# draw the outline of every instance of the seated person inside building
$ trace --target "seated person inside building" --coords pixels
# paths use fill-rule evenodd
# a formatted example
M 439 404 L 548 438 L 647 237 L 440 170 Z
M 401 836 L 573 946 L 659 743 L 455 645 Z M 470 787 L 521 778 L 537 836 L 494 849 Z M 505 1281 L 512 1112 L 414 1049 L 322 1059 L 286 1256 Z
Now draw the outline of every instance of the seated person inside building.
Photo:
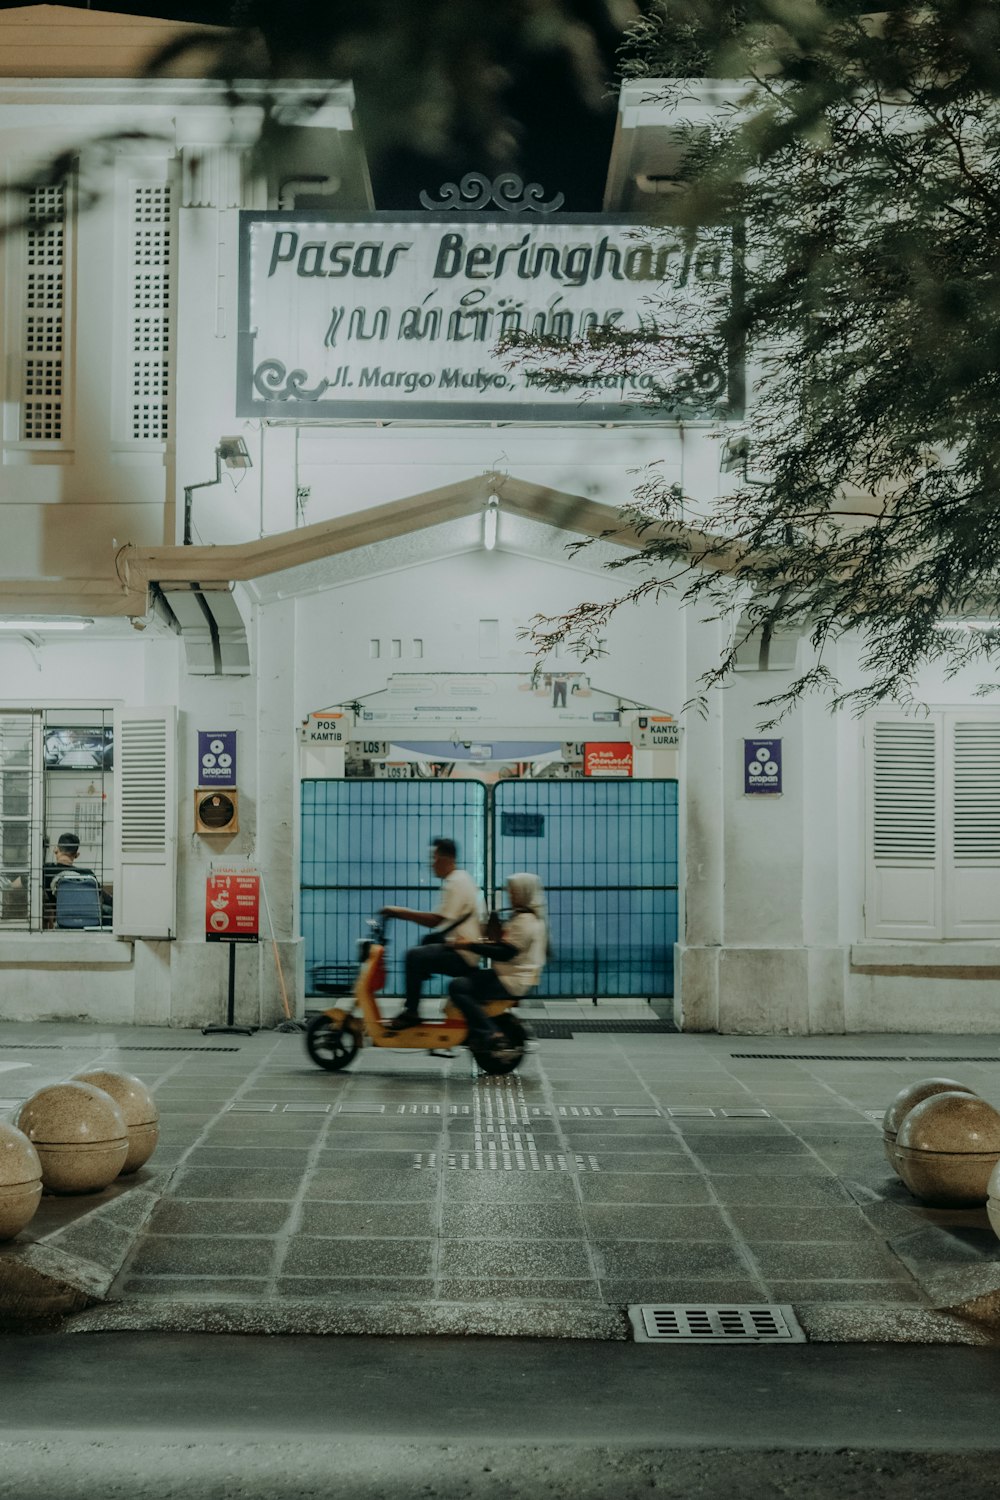
M 520 999 L 539 982 L 548 950 L 547 921 L 544 891 L 540 878 L 532 873 L 522 872 L 510 876 L 506 883 L 511 912 L 502 927 L 499 940 L 494 942 L 476 942 L 458 936 L 447 940 L 454 949 L 492 960 L 491 969 L 477 969 L 454 979 L 449 986 L 449 996 L 465 1018 L 469 1028 L 469 1044 L 472 1049 L 502 1053 L 509 1044 L 482 1007 L 485 1003 L 500 998 Z
M 52 859 L 43 863 L 42 880 L 42 896 L 43 926 L 50 927 L 57 925 L 56 915 L 57 901 L 55 886 L 60 878 L 68 872 L 97 879 L 94 870 L 78 863 L 80 841 L 77 835 L 71 832 L 60 834 L 52 849 Z M 101 925 L 110 925 L 112 912 L 110 894 L 99 886 L 101 913 Z

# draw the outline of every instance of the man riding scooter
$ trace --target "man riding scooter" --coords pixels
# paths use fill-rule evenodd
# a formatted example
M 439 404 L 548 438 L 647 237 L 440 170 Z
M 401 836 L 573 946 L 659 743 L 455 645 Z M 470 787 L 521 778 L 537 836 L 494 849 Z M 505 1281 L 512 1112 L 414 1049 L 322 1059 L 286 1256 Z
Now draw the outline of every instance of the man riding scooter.
M 442 883 L 441 894 L 435 911 L 423 912 L 403 907 L 387 906 L 381 909 L 383 916 L 407 920 L 435 931 L 418 946 L 408 949 L 405 958 L 405 997 L 403 1009 L 386 1027 L 393 1031 L 401 1031 L 420 1024 L 419 1007 L 423 982 L 433 973 L 464 977 L 479 966 L 479 956 L 470 950 L 455 948 L 454 940 L 477 944 L 482 941 L 482 897 L 470 875 L 457 866 L 457 844 L 451 838 L 437 837 L 431 843 L 431 868 Z

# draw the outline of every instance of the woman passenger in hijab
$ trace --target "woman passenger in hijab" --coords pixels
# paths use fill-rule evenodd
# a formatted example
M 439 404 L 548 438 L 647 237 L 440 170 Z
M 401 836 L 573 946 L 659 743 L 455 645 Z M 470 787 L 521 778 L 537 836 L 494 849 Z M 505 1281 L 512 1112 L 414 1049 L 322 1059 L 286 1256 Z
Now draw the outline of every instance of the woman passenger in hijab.
M 501 1052 L 509 1045 L 482 1007 L 485 1003 L 498 998 L 521 998 L 538 983 L 548 953 L 547 918 L 543 886 L 537 874 L 522 872 L 510 876 L 506 883 L 511 913 L 503 926 L 500 940 L 496 942 L 455 941 L 452 945 L 493 961 L 490 969 L 471 970 L 468 975 L 454 979 L 449 986 L 449 996 L 466 1020 L 469 1028 L 469 1045 L 473 1049 Z

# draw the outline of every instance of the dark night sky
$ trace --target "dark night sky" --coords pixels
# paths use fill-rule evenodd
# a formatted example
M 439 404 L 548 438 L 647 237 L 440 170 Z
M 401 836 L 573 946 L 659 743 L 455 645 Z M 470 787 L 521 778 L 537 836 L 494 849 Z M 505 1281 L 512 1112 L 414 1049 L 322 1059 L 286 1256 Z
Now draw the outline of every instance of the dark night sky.
M 548 197 L 561 190 L 566 195 L 565 211 L 588 212 L 600 210 L 616 114 L 610 96 L 604 113 L 595 113 L 580 103 L 565 66 L 553 60 L 537 63 L 528 75 L 522 76 L 508 98 L 510 112 L 521 125 L 521 158 L 517 166 L 525 180 L 540 182 Z M 420 188 L 434 190 L 445 180 L 452 180 L 466 170 L 484 170 L 484 162 L 473 160 L 437 162 L 401 150 L 372 171 L 377 207 L 384 209 L 417 208 Z M 165 19 L 227 25 L 232 11 L 230 0 L 151 0 L 145 4 L 119 0 L 102 0 L 91 8 L 124 14 L 153 15 Z M 11 8 L 17 0 L 0 0 L 0 8 Z M 614 59 L 608 58 L 609 89 Z

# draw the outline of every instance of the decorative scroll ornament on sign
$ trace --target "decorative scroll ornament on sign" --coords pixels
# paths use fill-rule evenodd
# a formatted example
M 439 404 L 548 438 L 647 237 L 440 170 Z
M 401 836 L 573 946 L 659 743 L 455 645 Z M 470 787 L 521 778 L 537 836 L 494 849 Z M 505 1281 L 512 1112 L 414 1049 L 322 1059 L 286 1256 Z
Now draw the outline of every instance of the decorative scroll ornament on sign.
M 306 371 L 298 369 L 288 372 L 285 365 L 277 359 L 268 359 L 261 362 L 254 371 L 254 386 L 261 395 L 272 399 L 285 400 L 291 399 L 314 402 L 320 399 L 331 383 L 326 379 L 321 379 L 317 385 L 309 390 L 304 386 L 309 377 Z
M 534 183 L 525 184 L 518 175 L 511 173 L 501 174 L 492 181 L 483 174 L 472 172 L 463 176 L 459 183 L 444 183 L 439 190 L 440 198 L 436 201 L 425 191 L 420 191 L 419 200 L 422 207 L 430 211 L 484 211 L 492 205 L 511 215 L 528 213 L 555 214 L 565 203 L 564 194 L 558 193 L 548 202 L 544 201 L 544 191 L 540 184 Z

